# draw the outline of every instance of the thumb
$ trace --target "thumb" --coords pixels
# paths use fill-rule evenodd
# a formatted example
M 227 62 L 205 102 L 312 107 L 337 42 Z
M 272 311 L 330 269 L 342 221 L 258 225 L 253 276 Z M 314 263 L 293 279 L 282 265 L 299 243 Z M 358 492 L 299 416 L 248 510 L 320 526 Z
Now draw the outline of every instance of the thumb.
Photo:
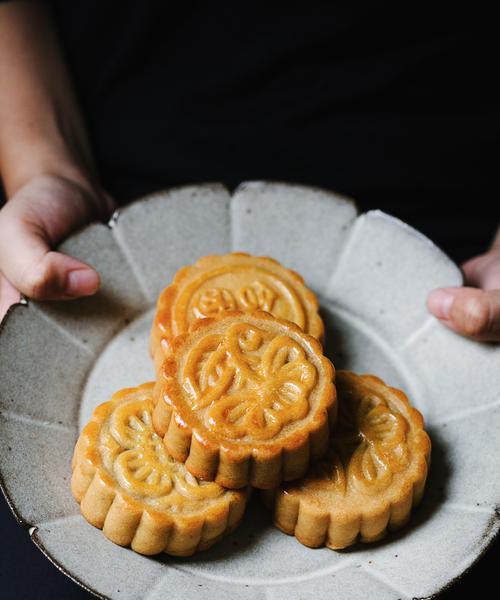
M 433 314 L 444 324 L 458 333 L 480 341 L 500 341 L 500 290 L 492 290 L 486 291 L 469 287 L 458 287 L 456 288 L 444 288 L 435 290 L 428 295 L 427 304 L 428 310 Z
M 33 226 L 29 223 L 17 220 L 3 230 L 0 245 L 0 261 L 4 275 L 15 288 L 28 297 L 36 299 L 69 299 L 94 294 L 98 289 L 100 282 L 99 275 L 92 267 L 69 256 L 50 250 L 48 237 L 42 228 Z

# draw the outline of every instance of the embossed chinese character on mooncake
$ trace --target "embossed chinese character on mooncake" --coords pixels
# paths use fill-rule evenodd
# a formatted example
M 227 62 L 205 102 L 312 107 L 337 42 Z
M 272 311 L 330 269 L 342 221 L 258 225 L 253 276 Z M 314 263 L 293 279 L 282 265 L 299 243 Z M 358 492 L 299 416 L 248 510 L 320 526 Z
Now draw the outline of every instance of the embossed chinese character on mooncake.
M 197 319 L 216 316 L 226 310 L 239 310 L 243 311 L 264 310 L 279 318 L 291 320 L 307 333 L 319 339 L 323 337 L 323 324 L 318 312 L 318 302 L 315 296 L 304 284 L 302 277 L 293 271 L 287 269 L 273 259 L 266 257 L 256 257 L 243 253 L 233 253 L 220 256 L 207 256 L 200 259 L 193 265 L 179 269 L 172 284 L 163 290 L 158 300 L 156 313 L 151 333 L 150 350 L 158 370 L 164 357 L 169 352 L 169 344 L 174 337 L 187 331 L 191 322 Z
M 387 386 L 379 378 L 368 375 L 359 376 L 348 371 L 338 371 L 336 380 L 339 408 L 338 418 L 334 428 L 329 450 L 324 459 L 314 465 L 303 479 L 263 493 L 264 501 L 273 507 L 275 524 L 284 532 L 293 535 L 306 546 L 317 547 L 325 545 L 333 549 L 344 548 L 358 541 L 371 542 L 381 539 L 387 531 L 400 528 L 408 521 L 412 509 L 420 500 L 424 490 L 430 459 L 431 443 L 424 429 L 422 415 L 409 405 L 408 399 L 401 391 Z
M 295 324 L 275 318 L 268 313 L 257 311 L 250 313 L 228 311 L 215 318 L 196 321 L 187 333 L 177 337 L 172 343 L 172 355 L 165 360 L 155 391 L 156 406 L 153 417 L 155 430 L 162 436 L 170 453 L 180 461 L 186 461 L 186 468 L 197 477 L 216 481 L 225 487 L 239 488 L 249 484 L 261 488 L 271 488 L 283 480 L 290 480 L 304 475 L 311 459 L 320 458 L 327 449 L 329 425 L 335 418 L 336 409 L 333 365 L 323 354 L 319 340 L 306 334 Z
M 91 420 L 83 430 L 75 448 L 73 459 L 72 491 L 80 505 L 83 516 L 93 525 L 101 529 L 110 540 L 122 546 L 131 546 L 136 552 L 149 555 L 164 552 L 174 555 L 186 556 L 207 548 L 237 526 L 243 515 L 248 491 L 226 490 L 213 482 L 200 482 L 185 469 L 184 465 L 169 456 L 161 439 L 152 428 L 153 401 L 151 395 L 154 384 L 149 383 L 136 388 L 124 389 L 113 395 L 112 399 L 96 408 Z

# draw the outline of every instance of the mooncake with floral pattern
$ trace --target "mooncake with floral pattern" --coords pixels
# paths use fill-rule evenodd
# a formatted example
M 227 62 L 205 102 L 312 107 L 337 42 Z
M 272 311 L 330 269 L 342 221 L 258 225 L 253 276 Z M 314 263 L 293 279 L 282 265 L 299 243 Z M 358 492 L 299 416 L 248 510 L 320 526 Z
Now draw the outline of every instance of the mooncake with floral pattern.
M 292 321 L 307 333 L 319 339 L 323 338 L 324 326 L 318 311 L 318 302 L 314 293 L 305 286 L 303 278 L 295 272 L 282 266 L 278 261 L 268 257 L 258 257 L 236 252 L 224 255 L 203 256 L 193 265 L 182 268 L 177 272 L 171 285 L 165 288 L 159 296 L 150 338 L 150 351 L 158 371 L 164 358 L 169 352 L 172 339 L 188 330 L 191 323 L 196 319 L 214 317 L 226 310 L 239 310 L 243 311 L 264 310 L 279 318 Z
M 284 481 L 300 477 L 306 472 L 310 461 L 320 458 L 327 449 L 329 429 L 335 418 L 336 402 L 333 365 L 323 354 L 321 345 L 317 339 L 303 332 L 296 324 L 276 318 L 265 312 L 226 311 L 215 318 L 199 320 L 192 324 L 188 332 L 173 339 L 171 355 L 164 361 L 155 390 L 156 407 L 153 416 L 154 429 L 163 437 L 170 454 L 186 464 L 187 470 L 200 479 L 213 480 L 227 488 L 240 488 L 249 484 L 259 488 L 271 488 Z
M 359 375 L 346 371 L 338 371 L 336 380 L 339 408 L 338 417 L 326 456 L 312 467 L 303 479 L 263 493 L 265 502 L 273 507 L 275 525 L 286 533 L 293 535 L 306 546 L 317 547 L 325 545 L 333 549 L 344 548 L 356 542 L 373 542 L 383 538 L 388 530 L 395 530 L 406 524 L 412 510 L 421 500 L 425 485 L 430 459 L 431 445 L 429 437 L 423 428 L 423 418 L 417 410 L 411 407 L 406 396 L 402 391 L 389 387 L 380 379 L 371 375 Z
M 83 430 L 76 445 L 73 457 L 72 491 L 80 506 L 83 516 L 94 526 L 102 529 L 105 536 L 117 544 L 130 547 L 138 553 L 150 555 L 162 552 L 183 557 L 209 547 L 238 525 L 244 513 L 248 490 L 227 490 L 212 482 L 199 481 L 167 452 L 162 440 L 155 432 L 152 425 L 153 402 L 152 398 L 153 382 L 134 388 L 124 389 L 114 394 L 111 400 L 97 407 L 90 421 Z

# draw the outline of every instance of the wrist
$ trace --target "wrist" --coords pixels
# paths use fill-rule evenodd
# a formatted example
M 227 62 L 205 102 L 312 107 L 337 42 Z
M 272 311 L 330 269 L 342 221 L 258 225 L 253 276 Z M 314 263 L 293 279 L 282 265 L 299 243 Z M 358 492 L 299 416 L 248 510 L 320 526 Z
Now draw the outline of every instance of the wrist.
M 65 194 L 56 191 L 73 189 L 72 198 L 79 198 L 79 206 L 75 213 L 78 223 L 82 224 L 93 219 L 108 220 L 113 208 L 113 202 L 101 187 L 94 169 L 86 164 L 75 152 L 68 149 L 64 143 L 51 139 L 29 140 L 25 139 L 25 143 L 11 146 L 7 158 L 5 154 L 0 161 L 1 184 L 3 185 L 7 199 L 17 197 L 20 190 L 23 194 L 24 188 L 33 189 L 33 185 L 39 190 L 52 190 L 54 194 L 53 200 L 55 205 L 59 199 L 63 199 L 64 203 Z
M 21 143 L 9 144 L 9 151 L 0 154 L 0 174 L 7 199 L 11 197 L 21 188 L 34 178 L 46 175 L 60 177 L 71 181 L 85 188 L 91 189 L 95 184 L 97 178 L 93 167 L 88 165 L 76 151 L 72 150 L 61 140 L 52 137 L 49 142 L 48 138 L 25 135 Z

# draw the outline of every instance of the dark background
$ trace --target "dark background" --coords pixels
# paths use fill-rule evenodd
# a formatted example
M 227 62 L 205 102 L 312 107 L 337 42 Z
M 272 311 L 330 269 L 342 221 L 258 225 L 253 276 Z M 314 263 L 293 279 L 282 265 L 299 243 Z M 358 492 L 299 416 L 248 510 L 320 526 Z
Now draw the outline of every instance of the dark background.
M 328 188 L 355 198 L 361 210 L 378 208 L 399 217 L 425 233 L 458 262 L 485 250 L 498 224 L 500 214 L 497 184 L 500 98 L 496 89 L 499 73 L 493 16 L 485 6 L 438 1 L 413 3 L 410 11 L 405 3 L 351 2 L 347 4 L 313 1 L 281 4 L 218 2 L 126 2 L 116 3 L 94 0 L 79 2 L 52 1 L 66 54 L 88 127 L 103 183 L 120 204 L 159 188 L 188 183 L 222 181 L 231 189 L 243 180 L 264 179 L 289 181 Z M 62 575 L 43 557 L 0 500 L 2 599 L 89 598 L 88 594 Z M 498 540 L 468 575 L 442 595 L 444 599 L 476 595 L 478 589 L 495 589 L 493 579 L 500 546 Z
M 246 179 L 264 179 L 292 181 L 332 189 L 356 199 L 361 209 L 379 208 L 417 227 L 459 262 L 485 249 L 500 220 L 498 185 L 498 144 L 500 137 L 500 99 L 496 84 L 500 76 L 498 38 L 488 4 L 421 0 L 417 3 L 360 1 L 340 2 L 310 0 L 283 4 L 257 1 L 249 3 L 220 2 L 121 2 L 119 11 L 115 3 L 94 0 L 78 3 L 57 0 L 52 2 L 105 187 L 121 202 L 162 187 L 201 181 L 221 181 L 232 188 Z

